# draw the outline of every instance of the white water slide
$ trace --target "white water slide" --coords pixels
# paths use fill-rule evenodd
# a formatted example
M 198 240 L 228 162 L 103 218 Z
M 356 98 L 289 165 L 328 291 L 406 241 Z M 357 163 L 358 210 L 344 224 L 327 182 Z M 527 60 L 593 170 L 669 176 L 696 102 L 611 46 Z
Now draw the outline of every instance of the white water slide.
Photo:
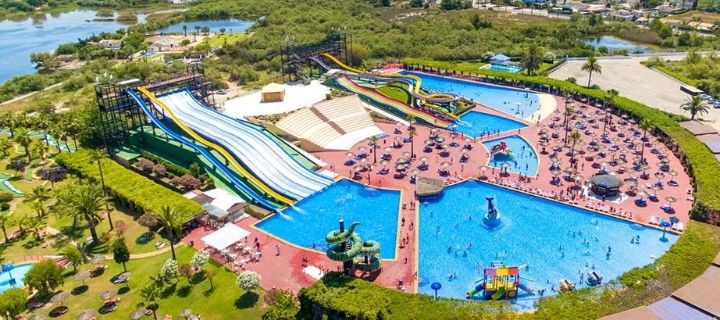
M 197 100 L 187 91 L 176 93 L 159 97 L 177 116 L 183 123 L 200 135 L 219 144 L 229 152 L 259 179 L 276 191 L 281 193 L 298 201 L 330 185 L 333 181 L 301 165 L 290 155 L 267 133 L 252 124 L 236 119 L 231 118 L 207 107 Z

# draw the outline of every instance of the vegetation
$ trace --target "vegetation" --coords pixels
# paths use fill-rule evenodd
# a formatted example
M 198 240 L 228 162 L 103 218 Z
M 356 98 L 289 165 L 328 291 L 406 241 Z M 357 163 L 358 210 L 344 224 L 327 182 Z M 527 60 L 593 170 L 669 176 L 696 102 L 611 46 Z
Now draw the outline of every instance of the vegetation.
M 589 56 L 586 61 L 581 68 L 582 71 L 584 71 L 588 72 L 589 77 L 587 87 L 590 87 L 593 73 L 597 73 L 598 74 L 602 72 L 602 68 L 600 64 L 598 62 L 596 57 L 592 56 Z
M 64 283 L 63 269 L 52 260 L 47 259 L 33 265 L 33 267 L 26 273 L 24 281 L 26 285 L 33 289 L 38 291 L 41 295 L 48 295 Z
M 140 213 L 147 211 L 157 214 L 162 213 L 162 207 L 168 203 L 172 203 L 178 215 L 178 219 L 184 223 L 203 210 L 196 202 L 185 198 L 181 195 L 165 188 L 109 159 L 102 159 L 106 186 L 118 201 Z M 64 153 L 57 157 L 57 161 L 72 171 L 84 177 L 97 181 L 98 177 L 98 171 L 94 163 L 89 160 L 89 155 L 87 151 L 82 150 L 74 153 Z
M 645 62 L 646 66 L 654 68 L 690 85 L 697 87 L 716 97 L 720 97 L 720 57 L 714 54 L 705 56 L 699 54 L 691 50 L 688 54 L 685 59 L 678 61 L 663 61 L 659 59 L 651 59 Z
M 0 314 L 3 318 L 14 319 L 24 311 L 26 307 L 26 303 L 28 296 L 27 292 L 21 288 L 11 288 L 4 291 L 0 294 Z
M 686 103 L 681 106 L 683 110 L 691 114 L 690 120 L 695 120 L 696 116 L 709 113 L 710 108 L 700 96 L 694 96 L 687 99 Z

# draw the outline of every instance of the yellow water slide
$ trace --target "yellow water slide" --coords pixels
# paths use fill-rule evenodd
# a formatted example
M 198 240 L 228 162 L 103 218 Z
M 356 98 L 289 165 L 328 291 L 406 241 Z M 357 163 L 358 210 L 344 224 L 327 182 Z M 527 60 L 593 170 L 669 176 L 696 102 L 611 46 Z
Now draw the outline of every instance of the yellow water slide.
M 136 87 L 137 90 L 151 100 L 152 103 L 164 110 L 166 114 L 171 118 L 176 125 L 200 144 L 204 145 L 220 153 L 224 158 L 228 160 L 232 168 L 236 169 L 241 175 L 247 178 L 250 182 L 267 195 L 285 204 L 290 205 L 294 204 L 295 201 L 277 192 L 258 179 L 246 169 L 230 154 L 222 147 L 205 139 L 184 124 L 174 113 L 170 108 L 157 98 L 154 94 L 144 87 Z

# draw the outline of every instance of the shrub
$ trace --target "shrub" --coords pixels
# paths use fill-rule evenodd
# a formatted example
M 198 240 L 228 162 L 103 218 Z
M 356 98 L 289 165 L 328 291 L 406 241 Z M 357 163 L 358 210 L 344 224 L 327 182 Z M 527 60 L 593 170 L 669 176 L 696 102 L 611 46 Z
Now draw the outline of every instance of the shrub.
M 15 159 L 11 160 L 9 164 L 7 166 L 8 169 L 19 172 L 24 170 L 28 163 L 26 159 L 22 158 L 23 159 Z
M 241 288 L 247 291 L 250 291 L 259 286 L 261 281 L 261 276 L 257 273 L 253 271 L 242 271 L 236 279 L 236 284 Z
M 20 315 L 26 308 L 26 304 L 28 297 L 26 290 L 19 288 L 11 288 L 1 293 L 0 296 L 0 313 L 4 316 L 8 316 L 8 319 L 14 319 Z
M 10 204 L 6 202 L 1 202 L 0 205 L 0 211 L 6 211 L 10 209 Z
M 155 163 L 153 161 L 142 158 L 140 158 L 136 163 L 135 165 L 142 170 L 146 172 L 151 172 L 153 169 L 155 165 Z
M 162 164 L 158 163 L 153 167 L 152 171 L 156 174 L 160 176 L 165 176 L 167 172 L 167 171 L 166 167 Z
M 175 278 L 178 275 L 179 271 L 179 267 L 177 261 L 170 258 L 165 261 L 165 262 L 161 268 L 160 273 L 161 276 L 165 279 Z
M 65 179 L 67 175 L 67 170 L 63 167 L 59 165 L 54 165 L 50 167 L 38 170 L 38 174 L 42 180 L 49 181 L 53 183 L 61 181 Z
M 9 192 L 0 191 L 0 202 L 7 203 L 5 202 L 9 202 L 13 200 L 13 198 L 12 194 L 8 193 Z
M 179 220 L 184 222 L 188 221 L 198 213 L 203 211 L 199 204 L 155 183 L 151 180 L 109 159 L 102 160 L 105 185 L 119 201 L 148 212 L 162 212 L 162 206 L 172 202 L 179 215 Z M 71 171 L 81 176 L 98 182 L 99 178 L 96 163 L 90 160 L 88 152 L 83 150 L 72 153 L 63 153 L 57 156 L 57 161 Z
M 202 182 L 198 179 L 193 176 L 189 175 L 182 175 L 184 176 L 174 178 L 173 183 L 181 186 L 185 189 L 188 190 L 192 190 L 200 188 L 202 186 Z
M 284 290 L 271 289 L 265 296 L 265 302 L 269 307 L 262 317 L 263 320 L 287 320 L 296 319 L 296 315 L 299 309 L 298 304 L 292 292 Z
M 52 260 L 46 259 L 34 265 L 27 273 L 24 280 L 25 284 L 31 288 L 39 291 L 40 295 L 46 295 L 52 292 L 56 288 L 64 284 L 63 269 Z
M 573 77 L 570 77 L 566 79 L 566 81 L 573 84 L 577 83 L 577 79 Z
M 157 227 L 159 224 L 159 219 L 153 213 L 147 212 L 138 218 L 138 222 L 139 224 L 152 229 L 153 228 Z

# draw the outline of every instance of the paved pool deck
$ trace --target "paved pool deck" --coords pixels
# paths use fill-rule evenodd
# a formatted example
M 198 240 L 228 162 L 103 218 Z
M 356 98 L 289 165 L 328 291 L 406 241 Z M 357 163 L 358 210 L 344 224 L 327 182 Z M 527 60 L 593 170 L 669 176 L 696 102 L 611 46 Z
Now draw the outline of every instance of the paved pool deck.
M 499 170 L 487 169 L 484 172 L 489 182 L 515 188 L 528 193 L 543 193 L 549 198 L 567 192 L 569 184 L 552 185 L 549 169 L 551 153 L 542 154 L 539 139 L 541 129 L 551 132 L 557 131 L 566 101 L 556 97 L 557 108 L 549 116 L 538 122 L 522 129 L 474 139 L 444 130 L 439 130 L 448 145 L 453 140 L 459 143 L 459 147 L 446 147 L 450 154 L 442 158 L 435 149 L 428 153 L 423 152 L 424 141 L 430 136 L 431 128 L 416 126 L 413 149 L 416 156 L 412 161 L 412 171 L 422 158 L 426 156 L 429 169 L 420 175 L 444 180 L 448 184 L 478 177 L 481 173 L 480 167 L 487 164 L 489 153 L 483 146 L 481 142 L 516 134 L 522 136 L 535 148 L 539 158 L 539 174 L 521 182 L 518 175 L 512 173 L 501 177 Z M 378 140 L 378 154 L 388 147 L 392 158 L 389 165 L 391 173 L 387 175 L 378 174 L 383 165 L 374 164 L 374 156 L 367 140 L 361 141 L 350 150 L 356 153 L 361 147 L 369 153 L 366 159 L 369 170 L 354 177 L 356 181 L 378 187 L 402 190 L 401 219 L 405 221 L 399 229 L 397 242 L 401 243 L 404 237 L 407 243 L 396 250 L 396 260 L 383 260 L 383 268 L 379 275 L 367 277 L 370 281 L 392 288 L 401 288 L 408 292 L 417 292 L 416 273 L 418 262 L 417 229 L 418 213 L 414 196 L 415 185 L 410 182 L 409 175 L 402 178 L 393 178 L 393 164 L 396 159 L 411 151 L 411 143 L 404 143 L 398 148 L 391 148 L 393 142 L 408 137 L 406 125 L 378 123 L 378 127 L 388 134 L 388 138 Z M 249 232 L 248 241 L 251 246 L 256 237 L 263 255 L 260 261 L 247 264 L 245 269 L 259 272 L 262 277 L 262 287 L 266 289 L 276 288 L 296 291 L 315 282 L 315 278 L 303 272 L 303 257 L 307 258 L 308 264 L 323 270 L 338 271 L 342 264 L 328 260 L 324 253 L 296 246 L 274 237 L 255 227 L 256 218 L 248 218 L 236 224 Z M 682 222 L 687 222 L 692 202 L 686 192 L 691 189 L 690 180 L 678 159 L 661 143 L 651 136 L 650 142 L 659 152 L 667 154 L 671 168 L 679 173 L 674 179 L 679 184 L 656 192 L 661 201 L 648 203 L 645 208 L 634 205 L 632 197 L 620 202 L 613 202 L 587 198 L 574 192 L 564 198 L 566 203 L 583 207 L 587 205 L 600 208 L 633 213 L 631 221 L 646 224 L 652 216 L 666 219 L 674 215 Z M 322 170 L 333 171 L 344 177 L 353 178 L 353 166 L 346 166 L 345 162 L 348 158 L 346 152 L 329 152 L 312 153 L 327 164 Z M 201 238 L 213 230 L 198 227 L 182 240 L 188 244 L 192 239 L 196 248 L 203 248 Z M 577 170 L 581 176 L 589 177 L 597 170 L 591 167 L 592 162 L 579 157 Z M 579 110 L 593 118 L 601 117 L 597 108 L 577 102 L 573 102 Z M 674 196 L 678 201 L 672 204 L 675 214 L 664 213 L 660 208 L 666 196 Z M 473 145 L 468 162 L 459 162 L 462 146 L 465 142 Z M 563 147 L 557 156 L 563 163 L 563 168 L 567 167 L 569 147 Z M 437 170 L 442 162 L 449 163 L 449 176 L 441 176 Z M 655 172 L 656 155 L 649 152 L 649 147 L 645 154 L 653 168 L 648 172 Z M 580 145 L 585 146 L 598 136 L 596 132 L 594 136 L 583 134 Z M 502 115 L 497 111 L 478 105 L 474 110 Z M 571 126 L 584 119 L 578 114 L 570 119 Z M 621 117 L 611 115 L 613 123 L 621 122 Z M 222 263 L 227 262 L 219 256 L 214 255 L 213 259 Z M 559 136 L 549 147 L 562 142 Z M 640 188 L 644 188 L 644 184 L 655 180 L 642 180 Z M 633 173 L 617 174 L 623 179 Z M 593 131 L 603 131 L 601 126 Z M 575 201 L 569 201 L 574 195 Z M 557 129 L 547 130 L 552 126 Z M 394 133 L 397 128 L 401 133 Z M 635 125 L 629 124 L 626 129 Z M 381 157 L 377 155 L 378 163 Z

